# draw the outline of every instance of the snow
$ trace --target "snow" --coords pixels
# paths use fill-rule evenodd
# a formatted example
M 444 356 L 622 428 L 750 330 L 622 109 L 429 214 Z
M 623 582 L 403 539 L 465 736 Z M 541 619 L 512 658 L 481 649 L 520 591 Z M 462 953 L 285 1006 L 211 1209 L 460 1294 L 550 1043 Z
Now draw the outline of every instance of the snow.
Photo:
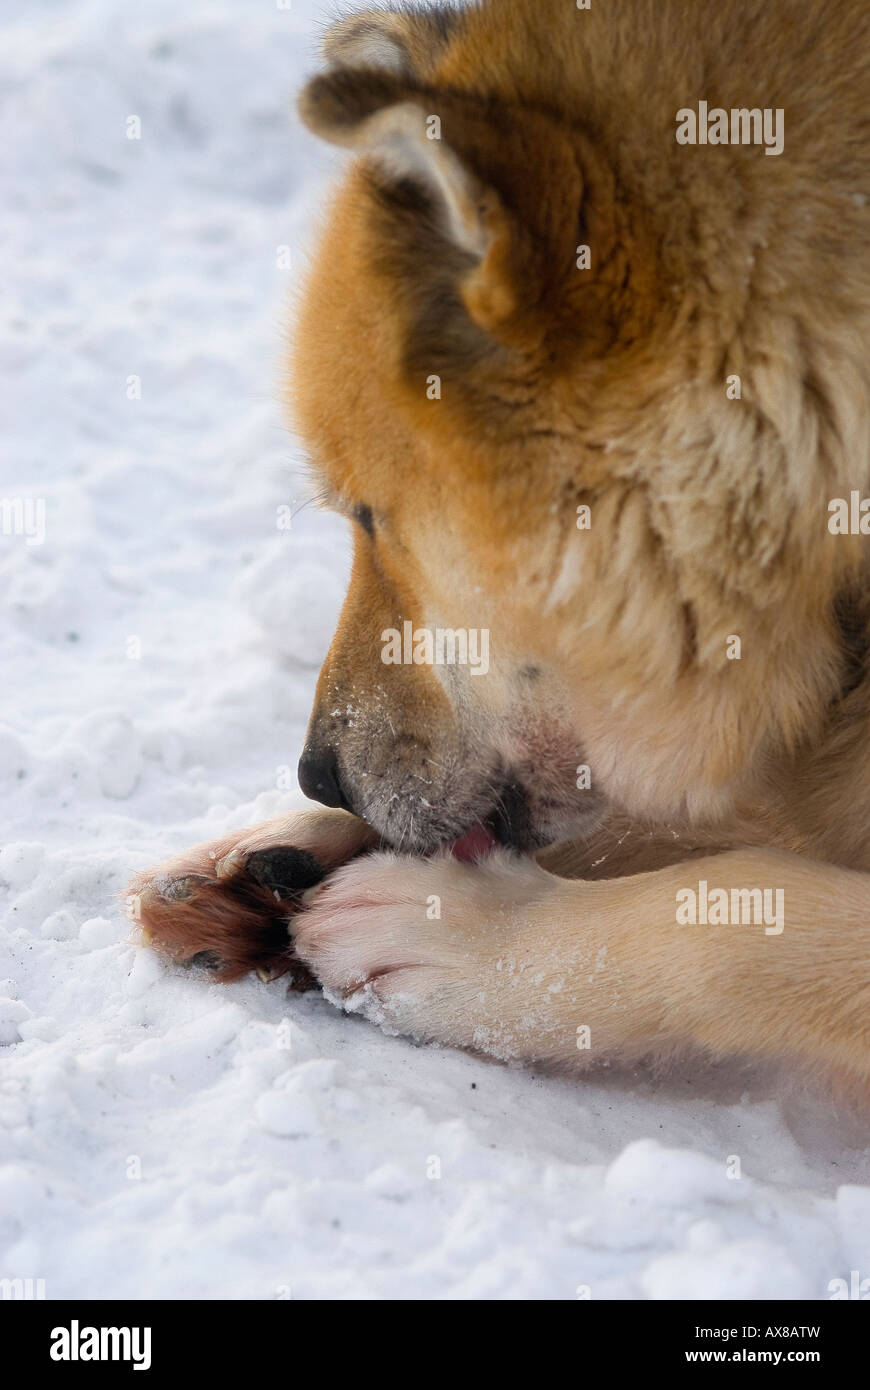
M 6 443 L 0 499 L 23 499 L 3 513 L 0 555 L 4 679 L 0 695 L 0 781 L 4 826 L 0 885 L 0 1278 L 44 1279 L 47 1297 L 370 1298 L 829 1298 L 828 1281 L 870 1275 L 869 1123 L 843 1102 L 775 1073 L 726 1064 L 664 1075 L 601 1073 L 579 1083 L 388 1039 L 361 1018 L 343 1016 L 317 994 L 297 998 L 253 978 L 222 988 L 134 946 L 121 902 L 129 874 L 192 842 L 301 804 L 294 771 L 316 678 L 347 578 L 344 524 L 302 504 L 307 488 L 279 406 L 283 325 L 331 170 L 331 157 L 297 127 L 291 97 L 314 57 L 326 7 L 310 0 L 119 6 L 112 0 L 4 0 L 0 53 L 0 156 L 5 316 L 0 334 Z

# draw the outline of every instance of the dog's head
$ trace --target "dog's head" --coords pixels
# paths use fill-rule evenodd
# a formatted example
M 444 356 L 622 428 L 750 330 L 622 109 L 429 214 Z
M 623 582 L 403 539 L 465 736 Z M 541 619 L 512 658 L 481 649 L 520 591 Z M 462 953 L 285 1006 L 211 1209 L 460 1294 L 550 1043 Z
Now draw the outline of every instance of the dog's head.
M 504 842 L 529 850 L 591 830 L 609 800 L 643 816 L 716 815 L 745 784 L 772 741 L 796 738 L 836 684 L 838 661 L 826 578 L 811 591 L 804 581 L 798 517 L 807 500 L 783 468 L 783 446 L 763 409 L 736 407 L 726 391 L 729 362 L 712 351 L 669 209 L 627 195 L 607 157 L 558 104 L 522 100 L 507 77 L 491 70 L 484 90 L 478 53 L 453 37 L 453 21 L 391 13 L 344 21 L 327 38 L 330 68 L 304 90 L 300 109 L 311 130 L 359 155 L 335 199 L 302 306 L 293 367 L 295 415 L 327 497 L 354 525 L 351 586 L 321 678 L 299 775 L 302 788 L 316 799 L 354 809 L 394 844 L 423 852 L 485 825 Z

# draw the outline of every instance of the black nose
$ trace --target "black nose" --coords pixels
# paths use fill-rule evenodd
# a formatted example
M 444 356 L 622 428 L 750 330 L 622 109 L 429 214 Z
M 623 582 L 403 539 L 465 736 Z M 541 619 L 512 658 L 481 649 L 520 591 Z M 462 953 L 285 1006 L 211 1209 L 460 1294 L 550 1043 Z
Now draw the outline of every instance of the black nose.
M 306 745 L 298 765 L 298 779 L 300 787 L 306 796 L 329 807 L 340 808 L 351 811 L 352 807 L 342 784 L 336 755 L 331 748 Z

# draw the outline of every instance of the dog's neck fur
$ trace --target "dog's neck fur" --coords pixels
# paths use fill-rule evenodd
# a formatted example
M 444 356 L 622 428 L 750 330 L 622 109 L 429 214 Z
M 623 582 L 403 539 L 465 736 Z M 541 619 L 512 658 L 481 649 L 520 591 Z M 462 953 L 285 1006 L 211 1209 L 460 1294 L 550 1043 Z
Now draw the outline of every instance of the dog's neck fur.
M 844 674 L 840 700 L 844 699 L 860 686 L 867 675 L 867 658 L 870 651 L 870 637 L 868 633 L 867 595 L 865 589 L 856 585 L 845 588 L 837 594 L 834 605 L 834 611 L 839 633 L 843 658 Z

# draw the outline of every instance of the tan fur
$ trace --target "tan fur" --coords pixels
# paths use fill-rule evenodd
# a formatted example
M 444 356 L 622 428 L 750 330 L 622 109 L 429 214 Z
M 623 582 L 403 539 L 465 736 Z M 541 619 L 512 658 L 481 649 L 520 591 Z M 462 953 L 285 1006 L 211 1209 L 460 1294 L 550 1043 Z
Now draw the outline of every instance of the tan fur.
M 522 847 L 554 872 L 497 854 L 487 866 L 368 857 L 337 873 L 295 925 L 295 950 L 330 990 L 351 997 L 388 1027 L 506 1055 L 578 1063 L 577 1027 L 592 1026 L 592 1056 L 626 1057 L 684 1047 L 792 1055 L 870 1078 L 870 682 L 864 669 L 866 539 L 829 534 L 828 500 L 870 490 L 870 21 L 864 0 L 728 0 L 717 6 L 631 0 L 579 10 L 563 0 L 489 0 L 465 12 L 345 20 L 325 43 L 331 68 L 307 87 L 300 108 L 311 129 L 358 154 L 337 193 L 302 304 L 290 374 L 294 415 L 335 505 L 356 520 L 351 588 L 319 685 L 309 740 L 334 751 L 354 807 L 390 845 L 427 854 L 488 815 L 504 778 L 522 787 L 529 816 Z M 761 885 L 785 891 L 787 926 L 775 939 L 749 926 L 677 928 L 674 895 L 704 877 L 725 887 Z M 487 676 L 381 663 L 381 633 L 406 621 L 491 632 L 492 668 Z M 675 112 L 698 103 L 784 109 L 785 151 L 769 158 L 759 146 L 678 146 Z M 858 656 L 845 647 L 835 608 L 845 593 L 857 595 Z M 577 766 L 592 768 L 592 790 L 575 787 Z M 576 267 L 578 244 L 591 246 L 591 269 Z M 591 530 L 577 530 L 577 507 L 591 508 Z M 440 919 L 425 916 L 430 895 L 444 904 Z M 732 375 L 741 377 L 741 399 L 725 395 Z M 728 660 L 728 638 L 737 635 L 743 655 Z

